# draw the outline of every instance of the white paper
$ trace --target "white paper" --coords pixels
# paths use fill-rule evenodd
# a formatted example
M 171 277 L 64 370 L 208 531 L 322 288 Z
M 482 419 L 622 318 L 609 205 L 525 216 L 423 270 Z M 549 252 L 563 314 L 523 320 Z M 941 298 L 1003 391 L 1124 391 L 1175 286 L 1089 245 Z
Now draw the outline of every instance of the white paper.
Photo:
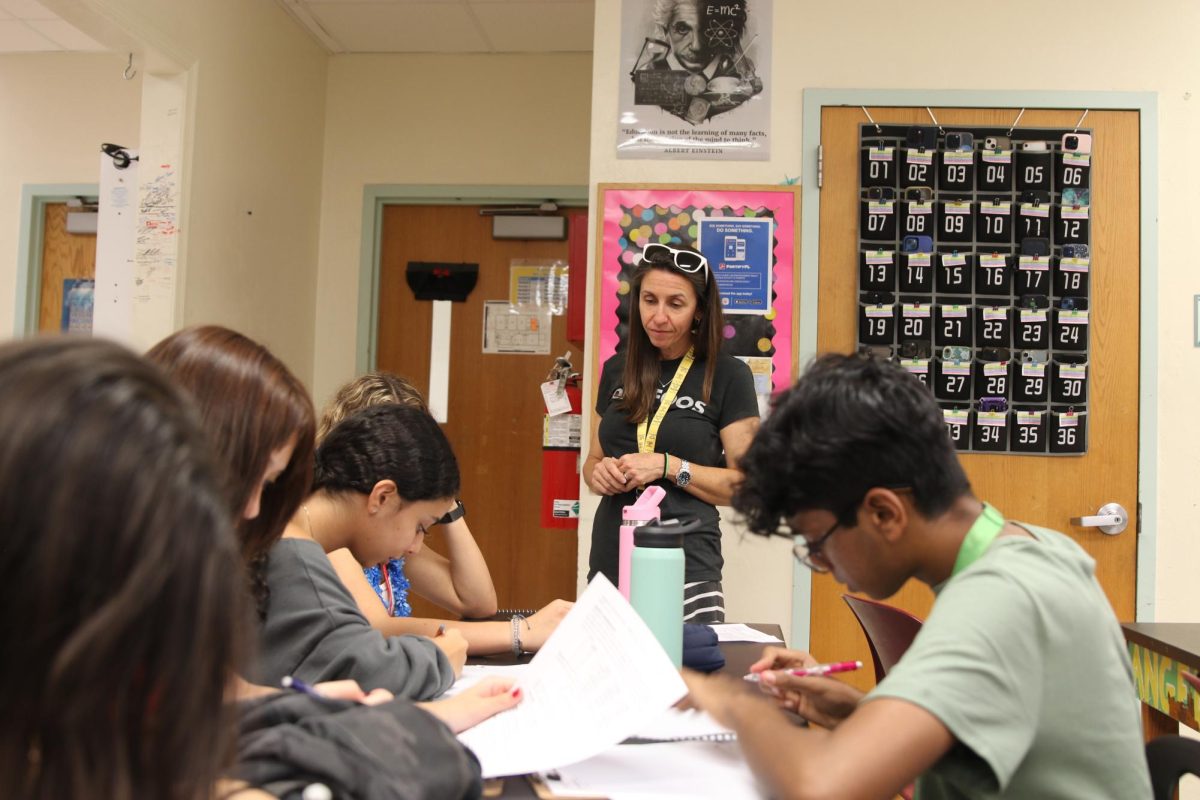
M 524 310 L 505 301 L 485 301 L 484 310 L 482 352 L 490 354 L 549 354 L 553 320 L 548 310 L 535 308 L 530 310 Z
M 555 769 L 594 756 L 645 727 L 686 694 L 686 684 L 646 625 L 608 580 L 598 574 L 518 680 L 525 698 L 516 708 L 496 716 L 459 735 L 459 740 L 478 756 L 485 778 Z
M 738 623 L 712 624 L 708 625 L 717 633 L 718 642 L 745 642 L 782 643 L 782 640 L 774 636 L 757 630 L 747 625 Z
M 759 787 L 736 742 L 672 742 L 674 743 L 619 745 L 583 762 L 562 768 L 543 778 L 556 796 L 606 797 L 612 800 L 639 800 L 653 798 L 762 798 L 767 796 Z
M 497 665 L 473 665 L 469 664 L 464 667 L 460 676 L 450 688 L 441 697 L 451 697 L 460 693 L 487 678 L 494 677 L 506 677 L 520 681 L 529 664 Z
M 647 726 L 640 729 L 636 735 L 636 739 L 665 741 L 678 740 L 697 740 L 705 738 L 728 737 L 736 737 L 736 732 L 722 725 L 706 712 L 698 709 L 689 709 L 685 710 L 670 708 Z
M 437 422 L 443 423 L 447 422 L 448 406 L 448 394 L 450 359 L 452 302 L 445 300 L 436 300 L 432 302 L 433 308 L 431 340 L 429 391 L 426 396 L 429 411 Z

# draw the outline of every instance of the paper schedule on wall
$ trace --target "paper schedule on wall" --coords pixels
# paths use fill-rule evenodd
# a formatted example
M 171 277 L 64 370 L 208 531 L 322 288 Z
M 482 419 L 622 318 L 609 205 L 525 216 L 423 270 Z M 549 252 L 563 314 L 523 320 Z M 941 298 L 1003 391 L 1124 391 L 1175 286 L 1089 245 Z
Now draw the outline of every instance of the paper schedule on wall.
M 484 306 L 484 316 L 482 352 L 492 354 L 549 354 L 552 324 L 549 308 L 527 309 L 512 305 L 506 301 L 485 301 Z

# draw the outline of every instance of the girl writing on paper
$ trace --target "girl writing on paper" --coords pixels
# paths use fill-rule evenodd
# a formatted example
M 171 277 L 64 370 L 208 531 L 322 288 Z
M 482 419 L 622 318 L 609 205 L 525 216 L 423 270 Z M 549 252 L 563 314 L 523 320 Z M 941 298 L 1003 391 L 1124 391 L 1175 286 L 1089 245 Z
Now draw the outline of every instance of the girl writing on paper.
M 706 258 L 693 248 L 648 244 L 631 280 L 629 330 L 626 347 L 603 364 L 592 428 L 592 439 L 582 473 L 591 491 L 603 496 L 594 521 L 589 578 L 600 572 L 617 584 L 618 538 L 622 508 L 633 503 L 639 491 L 654 483 L 667 491 L 660 507 L 663 519 L 693 517 L 703 520 L 702 529 L 685 538 L 685 623 L 707 623 L 724 621 L 720 517 L 715 506 L 728 504 L 741 475 L 736 466 L 758 427 L 758 406 L 750 369 L 736 358 L 720 353 L 724 326 L 718 289 Z

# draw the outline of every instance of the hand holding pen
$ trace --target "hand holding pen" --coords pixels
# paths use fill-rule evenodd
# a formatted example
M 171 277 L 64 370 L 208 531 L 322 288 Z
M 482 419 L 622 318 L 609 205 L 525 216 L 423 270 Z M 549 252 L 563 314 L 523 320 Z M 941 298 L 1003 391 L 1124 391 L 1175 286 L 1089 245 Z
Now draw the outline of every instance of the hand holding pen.
M 782 707 L 824 727 L 833 728 L 855 709 L 864 694 L 852 685 L 842 681 L 820 679 L 828 676 L 861 668 L 861 662 L 853 661 L 830 664 L 819 663 L 807 652 L 768 645 L 759 661 L 751 665 L 749 681 L 757 683 L 763 691 L 773 696 Z
M 811 666 L 786 670 L 787 674 L 797 677 L 816 677 L 825 676 L 836 673 L 854 671 L 862 668 L 863 664 L 861 661 L 844 661 L 826 664 L 819 664 Z M 762 673 L 752 672 L 744 676 L 745 681 L 760 682 Z
M 392 700 L 394 696 L 389 690 L 379 688 L 366 693 L 355 680 L 340 680 L 318 683 L 315 687 L 293 676 L 285 676 L 281 681 L 281 686 L 322 700 L 349 700 L 366 705 L 377 705 Z

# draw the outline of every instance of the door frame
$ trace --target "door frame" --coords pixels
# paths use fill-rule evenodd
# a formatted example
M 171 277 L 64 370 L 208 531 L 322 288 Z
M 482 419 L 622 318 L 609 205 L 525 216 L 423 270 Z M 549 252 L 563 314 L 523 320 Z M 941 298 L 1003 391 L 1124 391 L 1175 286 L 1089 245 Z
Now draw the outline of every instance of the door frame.
M 1157 321 L 1158 285 L 1158 155 L 1157 92 L 911 90 L 887 89 L 805 89 L 803 93 L 803 164 L 809 168 L 803 183 L 800 277 L 799 365 L 805 364 L 817 353 L 820 225 L 820 152 L 823 106 L 974 108 L 1090 109 L 1139 111 L 1140 169 L 1140 260 L 1138 504 L 1139 510 L 1135 606 L 1137 622 L 1153 621 L 1157 519 L 1156 504 L 1157 413 L 1158 345 Z M 805 650 L 809 647 L 812 594 L 811 572 L 795 563 L 793 573 L 791 646 Z
M 99 197 L 99 185 L 94 184 L 26 184 L 22 186 L 21 208 L 16 279 L 13 335 L 19 338 L 37 333 L 41 294 L 42 262 L 44 251 L 44 233 L 45 209 L 48 204 L 65 202 L 80 196 Z
M 521 186 L 503 185 L 436 185 L 368 184 L 364 188 L 359 280 L 356 349 L 356 372 L 360 374 L 374 369 L 377 355 L 377 332 L 383 210 L 388 205 L 492 205 L 502 203 L 523 203 L 553 199 L 563 207 L 588 207 L 588 186 L 530 185 Z

